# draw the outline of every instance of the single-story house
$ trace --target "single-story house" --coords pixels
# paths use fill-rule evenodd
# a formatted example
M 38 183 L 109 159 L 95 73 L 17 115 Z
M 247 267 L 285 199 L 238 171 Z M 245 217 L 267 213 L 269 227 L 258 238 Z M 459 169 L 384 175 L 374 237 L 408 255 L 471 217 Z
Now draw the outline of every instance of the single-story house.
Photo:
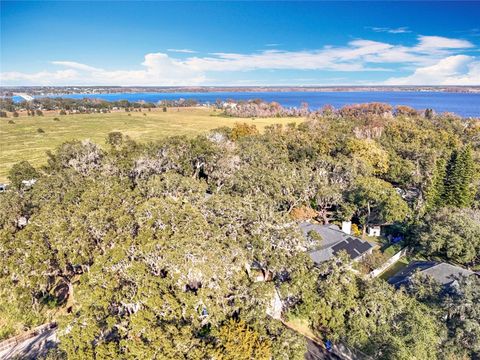
M 345 251 L 349 255 L 352 260 L 357 261 L 361 260 L 366 254 L 370 254 L 377 245 L 371 242 L 363 240 L 349 234 L 350 231 L 343 226 L 344 232 L 336 225 L 332 224 L 326 225 L 316 224 L 308 222 L 302 222 L 299 226 L 303 234 L 308 240 L 312 240 L 312 231 L 319 239 L 318 244 L 314 244 L 315 250 L 310 251 L 309 254 L 315 264 L 319 264 L 330 259 L 336 255 L 341 251 Z
M 466 277 L 475 274 L 474 272 L 457 266 L 446 263 L 440 263 L 432 261 L 415 261 L 388 279 L 388 282 L 396 287 L 409 284 L 411 279 L 414 274 L 418 273 L 424 276 L 429 276 L 432 278 L 444 287 L 454 287 L 458 284 L 458 279 L 463 276 Z

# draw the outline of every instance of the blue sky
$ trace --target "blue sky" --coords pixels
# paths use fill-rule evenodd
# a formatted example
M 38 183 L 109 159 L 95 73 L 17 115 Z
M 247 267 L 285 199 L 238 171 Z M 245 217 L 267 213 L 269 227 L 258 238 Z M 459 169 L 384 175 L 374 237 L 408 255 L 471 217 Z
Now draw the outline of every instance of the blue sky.
M 352 85 L 375 84 L 402 85 L 480 85 L 480 2 L 187 2 L 98 2 L 1 1 L 0 85 L 228 85 Z

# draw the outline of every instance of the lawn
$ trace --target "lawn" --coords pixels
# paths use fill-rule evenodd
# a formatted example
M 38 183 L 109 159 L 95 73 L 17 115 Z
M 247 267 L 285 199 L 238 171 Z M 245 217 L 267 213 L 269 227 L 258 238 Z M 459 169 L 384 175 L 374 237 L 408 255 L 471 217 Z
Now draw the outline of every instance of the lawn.
M 404 269 L 409 264 L 410 260 L 406 257 L 402 257 L 395 263 L 380 275 L 380 278 L 386 281 L 398 272 Z
M 256 125 L 259 130 L 270 124 L 284 124 L 301 121 L 301 119 L 283 118 L 233 118 L 222 116 L 220 111 L 203 108 L 169 108 L 166 113 L 160 110 L 128 113 L 124 112 L 117 112 L 105 114 L 79 114 L 59 116 L 56 112 L 49 113 L 42 116 L 29 117 L 25 116 L 0 120 L 0 182 L 5 182 L 9 170 L 14 163 L 24 160 L 28 160 L 35 166 L 40 166 L 46 162 L 45 151 L 54 149 L 63 142 L 75 139 L 90 139 L 104 147 L 106 135 L 112 131 L 119 131 L 138 141 L 146 142 L 173 135 L 183 135 L 192 136 L 206 132 L 211 129 L 223 126 L 232 126 L 236 122 L 244 122 Z M 7 120 L 13 120 L 15 124 L 9 124 Z M 40 133 L 37 129 L 42 129 L 45 133 Z M 60 121 L 53 121 L 56 116 Z

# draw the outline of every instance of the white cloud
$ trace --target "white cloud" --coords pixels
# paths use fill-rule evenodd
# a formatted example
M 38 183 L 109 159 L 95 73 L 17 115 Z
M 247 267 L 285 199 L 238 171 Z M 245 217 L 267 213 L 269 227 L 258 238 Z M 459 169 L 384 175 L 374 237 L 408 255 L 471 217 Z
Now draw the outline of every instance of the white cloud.
M 375 32 L 384 32 L 393 34 L 406 33 L 410 33 L 411 31 L 406 27 L 391 28 L 383 27 L 367 27 L 367 29 L 369 29 Z
M 185 53 L 189 54 L 196 53 L 196 51 L 189 49 L 167 49 L 168 52 L 181 53 Z
M 1 82 L 3 86 L 7 83 L 32 84 L 40 84 L 51 85 L 62 84 L 67 83 L 73 79 L 78 79 L 80 74 L 76 71 L 71 69 L 61 70 L 54 72 L 48 72 L 44 71 L 36 73 L 30 74 L 18 72 L 6 72 L 1 74 Z
M 87 71 L 102 71 L 104 70 L 100 69 L 90 66 L 76 62 L 70 61 L 52 61 L 51 63 L 55 65 L 63 66 L 69 68 Z
M 223 72 L 241 72 L 257 70 L 311 70 L 345 72 L 362 72 L 371 71 L 382 72 L 395 71 L 398 67 L 412 69 L 413 74 L 407 77 L 392 77 L 386 82 L 415 83 L 432 84 L 441 81 L 455 81 L 473 83 L 478 82 L 478 59 L 461 53 L 465 50 L 470 50 L 475 46 L 466 40 L 420 35 L 416 45 L 407 46 L 363 39 L 354 40 L 343 46 L 328 46 L 315 50 L 293 51 L 269 50 L 245 54 L 237 53 L 214 53 L 207 56 L 192 56 L 185 58 L 180 58 L 164 53 L 150 53 L 144 56 L 144 60 L 136 70 L 128 69 L 108 70 L 72 61 L 52 61 L 53 65 L 65 68 L 57 71 L 42 71 L 37 73 L 7 72 L 0 74 L 1 84 L 40 85 L 170 85 L 193 85 L 208 84 L 212 74 Z M 177 49 L 176 51 L 187 53 L 189 49 Z M 428 75 L 436 72 L 439 77 Z
M 122 85 L 130 86 L 137 85 L 165 85 L 169 86 L 180 85 L 194 85 L 202 83 L 206 81 L 204 73 L 191 68 L 182 61 L 170 57 L 166 54 L 162 53 L 151 53 L 146 55 L 142 64 L 143 68 L 139 70 L 106 70 L 75 62 L 63 61 L 54 61 L 53 64 L 70 68 L 66 70 L 61 70 L 49 72 L 45 71 L 31 74 L 16 72 L 7 72 L 1 74 L 2 83 L 50 85 Z
M 447 38 L 438 36 L 424 36 L 420 35 L 418 39 L 419 39 L 419 43 L 413 50 L 415 51 L 424 52 L 448 49 L 462 49 L 471 48 L 475 46 L 467 40 Z
M 386 80 L 383 84 L 390 85 L 480 85 L 480 62 L 471 56 L 463 55 L 457 55 L 444 58 L 437 63 L 433 65 L 416 69 L 412 75 L 404 77 L 396 77 Z
M 360 62 L 353 61 L 357 56 L 338 50 L 338 52 L 327 50 L 290 52 L 286 51 L 269 50 L 257 53 L 249 54 L 225 53 L 217 53 L 210 57 L 194 57 L 186 60 L 185 62 L 189 67 L 202 71 L 244 71 L 255 70 L 278 69 L 319 70 L 352 71 L 370 70 L 372 71 L 381 70 L 374 68 L 368 69 Z M 362 51 L 357 48 L 352 48 L 351 52 Z

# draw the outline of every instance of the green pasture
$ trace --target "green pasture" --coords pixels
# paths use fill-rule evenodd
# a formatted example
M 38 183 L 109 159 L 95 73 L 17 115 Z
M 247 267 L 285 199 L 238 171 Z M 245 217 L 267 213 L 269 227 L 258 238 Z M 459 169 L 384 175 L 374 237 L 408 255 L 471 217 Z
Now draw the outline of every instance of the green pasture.
M 35 166 L 40 166 L 46 162 L 46 150 L 52 150 L 65 141 L 76 139 L 89 139 L 103 146 L 108 133 L 112 131 L 119 131 L 140 142 L 147 142 L 167 136 L 178 135 L 192 136 L 206 132 L 211 129 L 223 126 L 233 126 L 235 122 L 245 122 L 249 124 L 255 124 L 259 130 L 270 124 L 286 124 L 300 119 L 284 118 L 260 118 L 256 119 L 224 117 L 219 110 L 200 108 L 169 108 L 166 113 L 161 110 L 129 113 L 125 112 L 118 112 L 103 114 L 77 114 L 60 116 L 57 112 L 34 117 L 24 116 L 12 118 L 10 113 L 8 119 L 0 119 L 0 182 L 5 181 L 9 170 L 14 163 L 24 160 L 31 162 Z M 9 120 L 13 120 L 14 124 L 9 123 Z M 40 128 L 45 132 L 38 132 Z M 53 119 L 58 117 L 59 121 Z

